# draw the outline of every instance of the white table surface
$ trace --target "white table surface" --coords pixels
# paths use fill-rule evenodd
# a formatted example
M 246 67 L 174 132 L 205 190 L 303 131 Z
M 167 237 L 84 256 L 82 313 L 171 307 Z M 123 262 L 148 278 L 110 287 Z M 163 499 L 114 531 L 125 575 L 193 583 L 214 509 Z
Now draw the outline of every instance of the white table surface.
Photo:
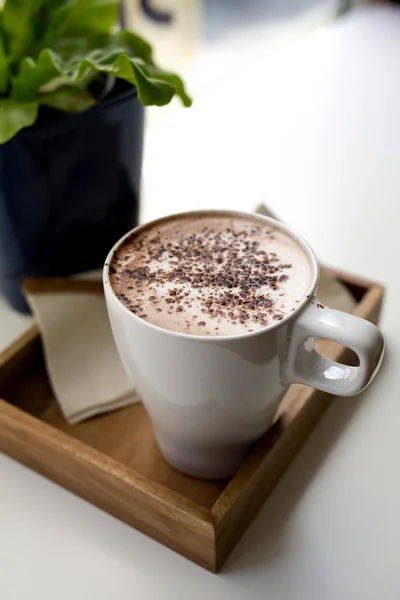
M 222 78 L 212 97 L 203 95 L 190 111 L 179 111 L 149 132 L 146 150 L 144 219 L 182 209 L 214 206 L 250 209 L 264 198 L 281 217 L 299 230 L 311 243 L 323 262 L 384 282 L 388 289 L 381 325 L 387 341 L 387 356 L 380 375 L 368 391 L 358 398 L 336 400 L 271 495 L 218 576 L 209 573 L 5 456 L 0 456 L 0 598 L 6 600 L 94 599 L 98 600 L 208 598 L 286 600 L 398 600 L 400 596 L 400 368 L 400 315 L 399 311 L 400 283 L 397 268 L 400 244 L 400 12 L 385 7 L 360 9 L 343 20 L 300 40 L 290 50 L 255 48 L 253 65 L 231 80 Z M 31 323 L 0 304 L 0 346 L 4 346 Z

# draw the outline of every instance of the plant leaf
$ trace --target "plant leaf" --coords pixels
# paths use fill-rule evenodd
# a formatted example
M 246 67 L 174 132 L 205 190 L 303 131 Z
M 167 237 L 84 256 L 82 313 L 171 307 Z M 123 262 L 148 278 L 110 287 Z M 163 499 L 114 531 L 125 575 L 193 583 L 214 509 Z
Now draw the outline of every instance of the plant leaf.
M 112 46 L 105 49 L 97 49 L 89 53 L 85 59 L 66 62 L 57 54 L 50 50 L 43 50 L 36 63 L 32 58 L 24 59 L 17 77 L 13 79 L 11 98 L 20 101 L 34 101 L 45 85 L 45 91 L 55 91 L 57 86 L 52 85 L 59 80 L 60 86 L 67 85 L 85 84 L 97 73 L 106 73 L 126 80 L 137 88 L 139 100 L 145 105 L 156 105 L 161 106 L 169 103 L 174 95 L 178 95 L 186 106 L 190 106 L 191 102 L 184 89 L 183 83 L 177 75 L 165 72 L 152 64 L 146 64 L 142 58 L 130 57 Z
M 0 96 L 5 94 L 8 88 L 9 84 L 9 65 L 4 46 L 2 36 L 0 30 Z
M 52 92 L 45 94 L 41 94 L 39 97 L 39 104 L 54 108 L 63 111 L 71 113 L 77 112 L 81 112 L 96 104 L 96 100 L 89 92 L 78 87 L 71 86 L 67 87 L 64 86 Z
M 135 70 L 135 66 L 142 69 L 143 73 L 136 72 L 135 75 L 139 78 L 139 82 L 134 83 L 131 73 L 127 78 L 112 71 L 113 75 L 125 79 L 138 87 L 139 98 L 145 105 L 150 104 L 156 104 L 161 105 L 170 101 L 158 103 L 155 99 L 155 94 L 151 94 L 152 100 L 146 92 L 148 87 L 147 83 L 150 82 L 152 87 L 165 90 L 163 83 L 173 87 L 174 93 L 180 97 L 184 105 L 188 107 L 193 103 L 185 90 L 183 82 L 179 76 L 161 69 L 154 64 L 151 47 L 144 39 L 130 31 L 121 31 L 109 36 L 108 44 L 103 44 L 99 58 L 102 64 L 107 63 L 109 68 L 114 58 L 125 54 L 131 59 L 132 65 L 132 69 Z M 142 85 L 143 89 L 139 90 L 140 84 L 140 79 L 142 74 L 147 78 L 146 85 Z M 140 58 L 143 62 L 136 60 Z
M 151 78 L 146 71 L 146 64 L 140 59 L 132 59 L 125 54 L 121 55 L 116 54 L 106 57 L 101 56 L 84 59 L 80 64 L 77 75 L 77 81 L 86 76 L 88 71 L 95 71 L 109 74 L 127 81 L 137 87 L 139 100 L 145 105 L 164 105 L 170 102 L 175 92 L 173 86 L 158 79 Z
M 130 31 L 123 30 L 109 36 L 107 47 L 119 48 L 125 52 L 131 57 L 136 57 L 141 58 L 146 62 L 154 65 L 151 45 L 138 35 Z
M 31 125 L 36 121 L 38 110 L 38 102 L 17 102 L 10 99 L 0 99 L 0 143 L 4 143 L 10 139 L 19 131 L 23 128 Z
M 61 38 L 68 39 L 82 36 L 86 38 L 98 34 L 108 34 L 117 21 L 119 10 L 120 0 L 81 0 L 65 1 L 62 4 L 54 13 L 49 25 L 44 44 L 51 47 Z
M 178 75 L 163 70 L 154 65 L 148 65 L 147 69 L 151 76 L 158 79 L 163 81 L 173 86 L 175 91 L 173 92 L 179 97 L 180 97 L 185 107 L 190 107 L 192 104 L 192 99 L 187 95 L 182 79 Z
M 36 62 L 30 57 L 23 59 L 17 77 L 13 79 L 11 96 L 14 100 L 23 101 L 29 101 L 36 99 L 37 89 L 54 79 L 68 75 L 63 66 L 62 60 L 51 50 L 43 50 L 40 54 Z
M 155 66 L 152 62 L 151 53 L 138 43 L 137 48 L 142 48 L 145 58 L 134 56 L 130 56 L 126 53 L 121 53 L 122 49 L 117 47 L 113 48 L 113 44 L 109 44 L 108 49 L 98 49 L 89 53 L 87 57 L 83 59 L 78 68 L 76 77 L 78 81 L 86 76 L 88 72 L 96 71 L 109 74 L 127 81 L 137 87 L 139 100 L 145 105 L 156 105 L 161 106 L 169 103 L 175 94 L 179 96 L 185 106 L 191 106 L 192 102 L 188 95 L 186 94 L 182 80 L 175 74 L 167 72 Z
M 5 0 L 2 12 L 2 27 L 5 39 L 6 52 L 9 57 L 10 61 L 17 61 L 27 54 L 30 46 L 34 38 L 35 30 L 35 22 L 34 15 L 42 6 L 47 0 Z

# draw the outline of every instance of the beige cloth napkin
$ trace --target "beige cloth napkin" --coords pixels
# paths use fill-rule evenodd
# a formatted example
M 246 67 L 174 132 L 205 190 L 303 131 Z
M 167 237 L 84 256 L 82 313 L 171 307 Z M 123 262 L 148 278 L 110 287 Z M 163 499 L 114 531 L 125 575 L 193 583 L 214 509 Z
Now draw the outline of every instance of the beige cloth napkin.
M 54 280 L 34 280 L 26 283 L 26 294 L 41 333 L 48 373 L 56 397 L 62 412 L 70 424 L 76 424 L 90 417 L 118 409 L 139 401 L 138 397 L 131 385 L 120 361 L 113 339 L 101 286 L 101 273 L 95 273 L 90 276 L 91 282 L 84 284 L 88 279 L 87 275 L 83 278 L 63 280 L 57 284 Z M 345 286 L 336 280 L 329 271 L 321 269 L 321 280 L 318 295 L 320 301 L 329 306 L 351 313 L 357 303 Z M 260 206 L 256 212 L 272 216 L 265 206 Z
M 130 383 L 120 360 L 113 340 L 100 279 L 97 292 L 85 289 L 84 282 L 76 280 L 82 291 L 65 291 L 54 289 L 54 280 L 41 280 L 41 285 L 35 285 L 35 281 L 26 284 L 26 295 L 41 333 L 47 369 L 53 390 L 63 415 L 70 424 L 76 424 L 88 418 L 126 406 L 139 400 Z

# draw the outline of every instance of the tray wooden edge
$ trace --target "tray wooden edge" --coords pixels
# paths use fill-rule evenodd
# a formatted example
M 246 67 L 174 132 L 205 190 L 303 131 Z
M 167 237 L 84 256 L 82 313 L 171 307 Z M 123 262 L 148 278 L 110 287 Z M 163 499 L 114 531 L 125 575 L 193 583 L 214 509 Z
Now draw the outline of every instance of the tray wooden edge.
M 24 279 L 22 287 L 24 294 L 53 293 L 77 292 L 96 293 L 103 294 L 103 281 L 86 279 L 60 278 L 48 277 L 50 278 L 37 277 L 39 278 L 28 278 Z

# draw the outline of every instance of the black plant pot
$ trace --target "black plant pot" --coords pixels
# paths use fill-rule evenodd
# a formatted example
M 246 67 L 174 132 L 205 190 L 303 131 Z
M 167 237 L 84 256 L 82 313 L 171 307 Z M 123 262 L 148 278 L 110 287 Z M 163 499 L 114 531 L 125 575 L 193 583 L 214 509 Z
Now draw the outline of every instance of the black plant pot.
M 0 146 L 0 289 L 13 307 L 22 312 L 30 311 L 21 293 L 22 278 L 33 276 L 63 276 L 101 267 L 109 250 L 118 238 L 137 223 L 139 207 L 139 196 L 143 140 L 144 110 L 138 99 L 134 88 L 126 89 L 83 113 L 72 115 L 49 113 L 33 127 L 22 131 L 14 138 Z

